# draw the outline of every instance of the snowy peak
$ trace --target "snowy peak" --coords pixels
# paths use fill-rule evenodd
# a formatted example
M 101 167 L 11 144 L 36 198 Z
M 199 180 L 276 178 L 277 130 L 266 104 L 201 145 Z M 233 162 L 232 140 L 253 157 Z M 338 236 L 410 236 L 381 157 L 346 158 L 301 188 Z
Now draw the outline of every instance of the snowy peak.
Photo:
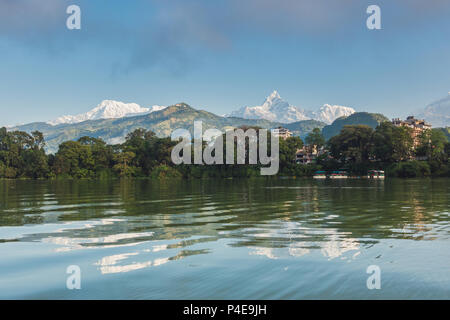
M 89 120 L 101 119 L 116 118 L 126 117 L 124 116 L 131 114 L 145 113 L 151 110 L 148 108 L 143 108 L 135 103 L 126 103 L 110 100 L 104 100 L 96 107 L 90 111 L 85 114 Z
M 265 100 L 262 105 L 258 106 L 250 107 L 244 107 L 227 115 L 233 117 L 239 117 L 249 119 L 263 119 L 280 122 L 287 123 L 294 122 L 302 120 L 308 120 L 309 118 L 300 110 L 296 107 L 291 105 L 280 97 L 279 93 L 277 91 L 273 91 Z
M 278 92 L 279 91 L 274 90 L 266 99 L 264 103 L 264 105 L 270 106 L 271 105 L 281 100 L 282 100 Z
M 97 106 L 91 110 L 85 113 L 77 115 L 68 115 L 60 117 L 52 121 L 47 122 L 52 125 L 66 124 L 70 124 L 77 123 L 89 120 L 109 119 L 113 119 L 126 117 L 135 115 L 139 115 L 153 112 L 161 110 L 165 108 L 164 106 L 153 106 L 150 108 L 145 108 L 135 103 L 124 103 L 119 101 L 109 100 L 104 100 Z
M 344 116 L 348 116 L 356 112 L 353 108 L 344 106 L 324 104 L 323 106 L 319 108 L 316 112 L 312 112 L 312 118 L 316 120 L 324 122 L 330 124 L 336 119 Z
M 347 116 L 356 113 L 354 109 L 349 107 L 325 104 L 316 111 L 306 111 L 291 105 L 280 97 L 279 93 L 275 90 L 267 97 L 261 106 L 248 107 L 244 107 L 225 116 L 239 117 L 249 119 L 264 119 L 284 123 L 290 123 L 305 120 L 310 120 L 312 119 L 324 122 L 330 124 L 336 119 L 343 116 Z
M 316 111 L 312 111 L 304 110 L 290 104 L 282 98 L 276 89 L 265 99 L 261 105 L 252 107 L 246 106 L 239 109 L 225 116 L 232 117 L 238 117 L 246 119 L 264 119 L 275 122 L 285 123 L 289 123 L 311 119 L 321 121 L 330 124 L 336 119 L 343 116 L 348 116 L 356 112 L 354 109 L 343 106 L 325 104 Z M 90 120 L 109 119 L 114 119 L 147 114 L 164 109 L 167 107 L 157 105 L 147 108 L 134 103 L 127 103 L 111 100 L 105 100 L 88 112 L 76 115 L 66 115 L 46 123 L 54 126 L 62 124 L 74 124 Z

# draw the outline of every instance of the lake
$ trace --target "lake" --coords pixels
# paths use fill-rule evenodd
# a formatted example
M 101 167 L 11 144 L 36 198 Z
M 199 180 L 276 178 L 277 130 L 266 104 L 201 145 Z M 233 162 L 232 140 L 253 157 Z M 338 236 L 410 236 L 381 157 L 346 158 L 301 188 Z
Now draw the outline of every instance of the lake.
M 187 180 L 41 181 L 0 181 L 0 299 L 322 299 L 450 299 L 450 179 L 422 179 L 410 180 L 388 179 L 384 181 L 360 180 L 261 179 L 244 180 Z M 68 266 L 80 267 L 81 290 L 69 290 L 66 286 Z M 369 266 L 378 266 L 380 271 L 380 289 L 368 290 L 367 279 L 372 275 L 366 272 Z

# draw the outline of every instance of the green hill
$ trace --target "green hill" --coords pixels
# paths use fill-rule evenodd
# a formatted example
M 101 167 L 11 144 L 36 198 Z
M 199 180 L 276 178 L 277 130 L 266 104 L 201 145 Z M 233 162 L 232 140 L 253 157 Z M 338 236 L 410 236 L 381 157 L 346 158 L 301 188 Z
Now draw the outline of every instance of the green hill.
M 342 128 L 346 125 L 366 125 L 375 128 L 382 122 L 390 120 L 383 115 L 376 113 L 358 112 L 346 117 L 342 117 L 337 119 L 330 125 L 325 126 L 322 130 L 322 133 L 327 141 L 330 138 L 339 134 Z
M 447 127 L 443 128 L 436 128 L 436 130 L 441 130 L 446 136 L 449 143 L 450 141 L 450 127 Z
M 312 120 L 303 120 L 305 121 L 301 121 L 288 124 L 284 124 L 283 126 L 291 131 L 295 136 L 300 136 L 303 140 L 314 128 L 318 128 L 321 129 L 325 127 L 326 123 L 320 121 Z

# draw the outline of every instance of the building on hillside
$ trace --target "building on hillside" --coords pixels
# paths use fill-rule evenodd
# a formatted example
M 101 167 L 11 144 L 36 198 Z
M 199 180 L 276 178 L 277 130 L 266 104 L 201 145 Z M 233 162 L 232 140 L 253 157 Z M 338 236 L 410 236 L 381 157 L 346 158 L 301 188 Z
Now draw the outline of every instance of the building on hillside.
M 311 146 L 307 145 L 309 146 L 303 146 L 303 148 L 297 150 L 295 160 L 296 164 L 307 164 L 316 163 L 317 157 L 325 152 L 324 148 L 318 149 L 317 146 Z
M 392 122 L 395 126 L 402 127 L 400 126 L 407 127 L 408 127 L 412 129 L 411 136 L 413 139 L 414 147 L 416 147 L 420 144 L 420 140 L 419 138 L 421 134 L 424 130 L 428 130 L 432 128 L 431 124 L 426 123 L 425 120 L 420 120 L 413 117 L 415 116 L 408 116 L 406 120 L 402 120 L 398 118 L 392 120 Z
M 275 134 L 279 136 L 278 137 L 284 140 L 292 136 L 292 132 L 290 131 L 286 128 L 282 127 L 279 127 L 275 129 Z

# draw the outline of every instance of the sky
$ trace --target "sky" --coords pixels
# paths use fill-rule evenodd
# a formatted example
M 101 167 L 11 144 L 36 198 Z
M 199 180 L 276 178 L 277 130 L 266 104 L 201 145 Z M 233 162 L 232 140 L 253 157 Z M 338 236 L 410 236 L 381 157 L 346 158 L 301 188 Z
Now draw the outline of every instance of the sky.
M 446 0 L 150 0 L 122 0 L 0 0 L 0 126 L 51 120 L 63 115 L 84 113 L 106 99 L 137 103 L 144 107 L 185 102 L 194 107 L 220 114 L 228 113 L 243 106 L 260 105 L 273 90 L 277 90 L 284 99 L 301 108 L 315 110 L 325 103 L 349 106 L 359 111 L 378 112 L 390 117 L 404 117 L 447 95 L 450 89 L 450 1 Z M 67 7 L 75 4 L 81 8 L 81 30 L 70 30 L 66 27 Z M 376 4 L 381 8 L 381 30 L 369 30 L 366 25 L 368 6 Z

